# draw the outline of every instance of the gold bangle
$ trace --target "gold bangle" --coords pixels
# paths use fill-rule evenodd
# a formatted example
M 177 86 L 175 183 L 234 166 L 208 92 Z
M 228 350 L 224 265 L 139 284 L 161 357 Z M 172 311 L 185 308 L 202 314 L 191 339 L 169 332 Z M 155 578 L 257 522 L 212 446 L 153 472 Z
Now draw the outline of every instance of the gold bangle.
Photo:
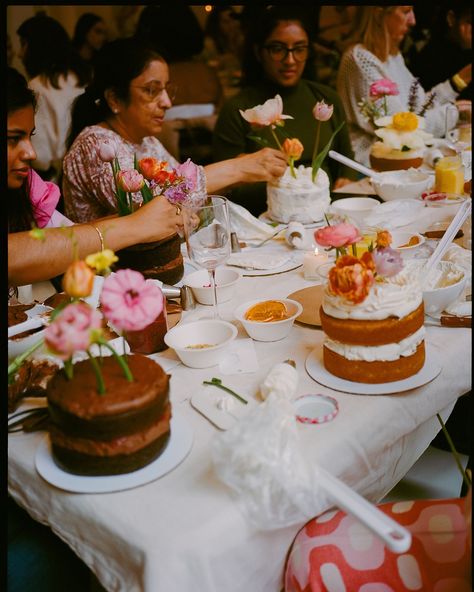
M 451 79 L 454 85 L 458 92 L 462 92 L 468 85 L 461 77 L 459 74 L 454 74 Z
M 100 250 L 103 251 L 105 250 L 105 244 L 103 235 L 100 229 L 92 224 L 87 224 L 91 227 L 96 231 L 99 237 L 100 241 Z

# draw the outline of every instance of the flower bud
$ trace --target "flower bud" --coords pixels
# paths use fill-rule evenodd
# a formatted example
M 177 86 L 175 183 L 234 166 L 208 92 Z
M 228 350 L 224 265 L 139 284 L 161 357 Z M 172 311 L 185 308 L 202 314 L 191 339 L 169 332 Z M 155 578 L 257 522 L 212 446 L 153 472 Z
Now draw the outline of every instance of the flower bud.
M 313 115 L 316 120 L 321 121 L 326 121 L 330 119 L 333 113 L 333 105 L 327 105 L 324 100 L 316 103 L 315 107 L 313 109 Z
M 122 170 L 117 173 L 117 184 L 119 188 L 126 192 L 130 192 L 131 193 L 140 191 L 143 186 L 145 182 L 143 175 L 133 169 L 131 170 Z
M 115 146 L 114 146 L 107 142 L 102 142 L 99 146 L 98 153 L 99 151 L 99 157 L 105 162 L 111 162 L 114 160 L 115 156 Z
M 292 158 L 297 161 L 301 156 L 303 152 L 304 148 L 301 142 L 296 138 L 287 138 L 283 143 L 282 147 L 284 152 L 288 158 Z
M 81 298 L 89 296 L 91 294 L 93 287 L 95 274 L 89 266 L 83 261 L 74 261 L 68 268 L 63 276 L 62 285 L 65 293 L 74 298 Z

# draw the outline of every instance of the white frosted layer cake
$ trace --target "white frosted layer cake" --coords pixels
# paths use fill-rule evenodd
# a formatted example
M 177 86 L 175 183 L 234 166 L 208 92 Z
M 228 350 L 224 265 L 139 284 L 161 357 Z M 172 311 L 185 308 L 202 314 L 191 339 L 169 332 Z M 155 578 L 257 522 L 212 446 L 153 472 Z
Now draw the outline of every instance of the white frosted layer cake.
M 289 166 L 277 183 L 267 183 L 267 205 L 269 217 L 273 220 L 284 223 L 294 220 L 303 223 L 309 223 L 322 220 L 330 204 L 329 181 L 327 173 L 320 168 L 313 183 L 311 178 L 312 174 L 312 168 L 301 165 L 295 169 L 296 179 L 292 176 Z

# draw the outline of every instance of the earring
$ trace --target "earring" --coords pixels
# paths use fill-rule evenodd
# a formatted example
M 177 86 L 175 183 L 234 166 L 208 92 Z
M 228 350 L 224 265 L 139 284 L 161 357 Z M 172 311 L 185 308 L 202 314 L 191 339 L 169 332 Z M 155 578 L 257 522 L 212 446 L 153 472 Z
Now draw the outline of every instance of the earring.
M 113 108 L 113 113 L 116 114 L 120 113 L 119 112 L 119 111 L 116 107 L 114 110 Z

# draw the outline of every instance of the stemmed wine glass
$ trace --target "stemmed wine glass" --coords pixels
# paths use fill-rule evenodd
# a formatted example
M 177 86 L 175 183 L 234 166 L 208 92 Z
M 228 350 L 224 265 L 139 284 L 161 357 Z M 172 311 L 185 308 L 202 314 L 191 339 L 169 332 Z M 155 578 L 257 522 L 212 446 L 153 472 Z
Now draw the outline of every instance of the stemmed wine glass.
M 210 194 L 204 204 L 196 207 L 188 206 L 183 208 L 184 234 L 189 258 L 201 267 L 208 269 L 213 298 L 213 317 L 218 319 L 217 296 L 215 277 L 215 271 L 218 265 L 223 264 L 231 254 L 230 227 L 228 205 L 226 198 Z

